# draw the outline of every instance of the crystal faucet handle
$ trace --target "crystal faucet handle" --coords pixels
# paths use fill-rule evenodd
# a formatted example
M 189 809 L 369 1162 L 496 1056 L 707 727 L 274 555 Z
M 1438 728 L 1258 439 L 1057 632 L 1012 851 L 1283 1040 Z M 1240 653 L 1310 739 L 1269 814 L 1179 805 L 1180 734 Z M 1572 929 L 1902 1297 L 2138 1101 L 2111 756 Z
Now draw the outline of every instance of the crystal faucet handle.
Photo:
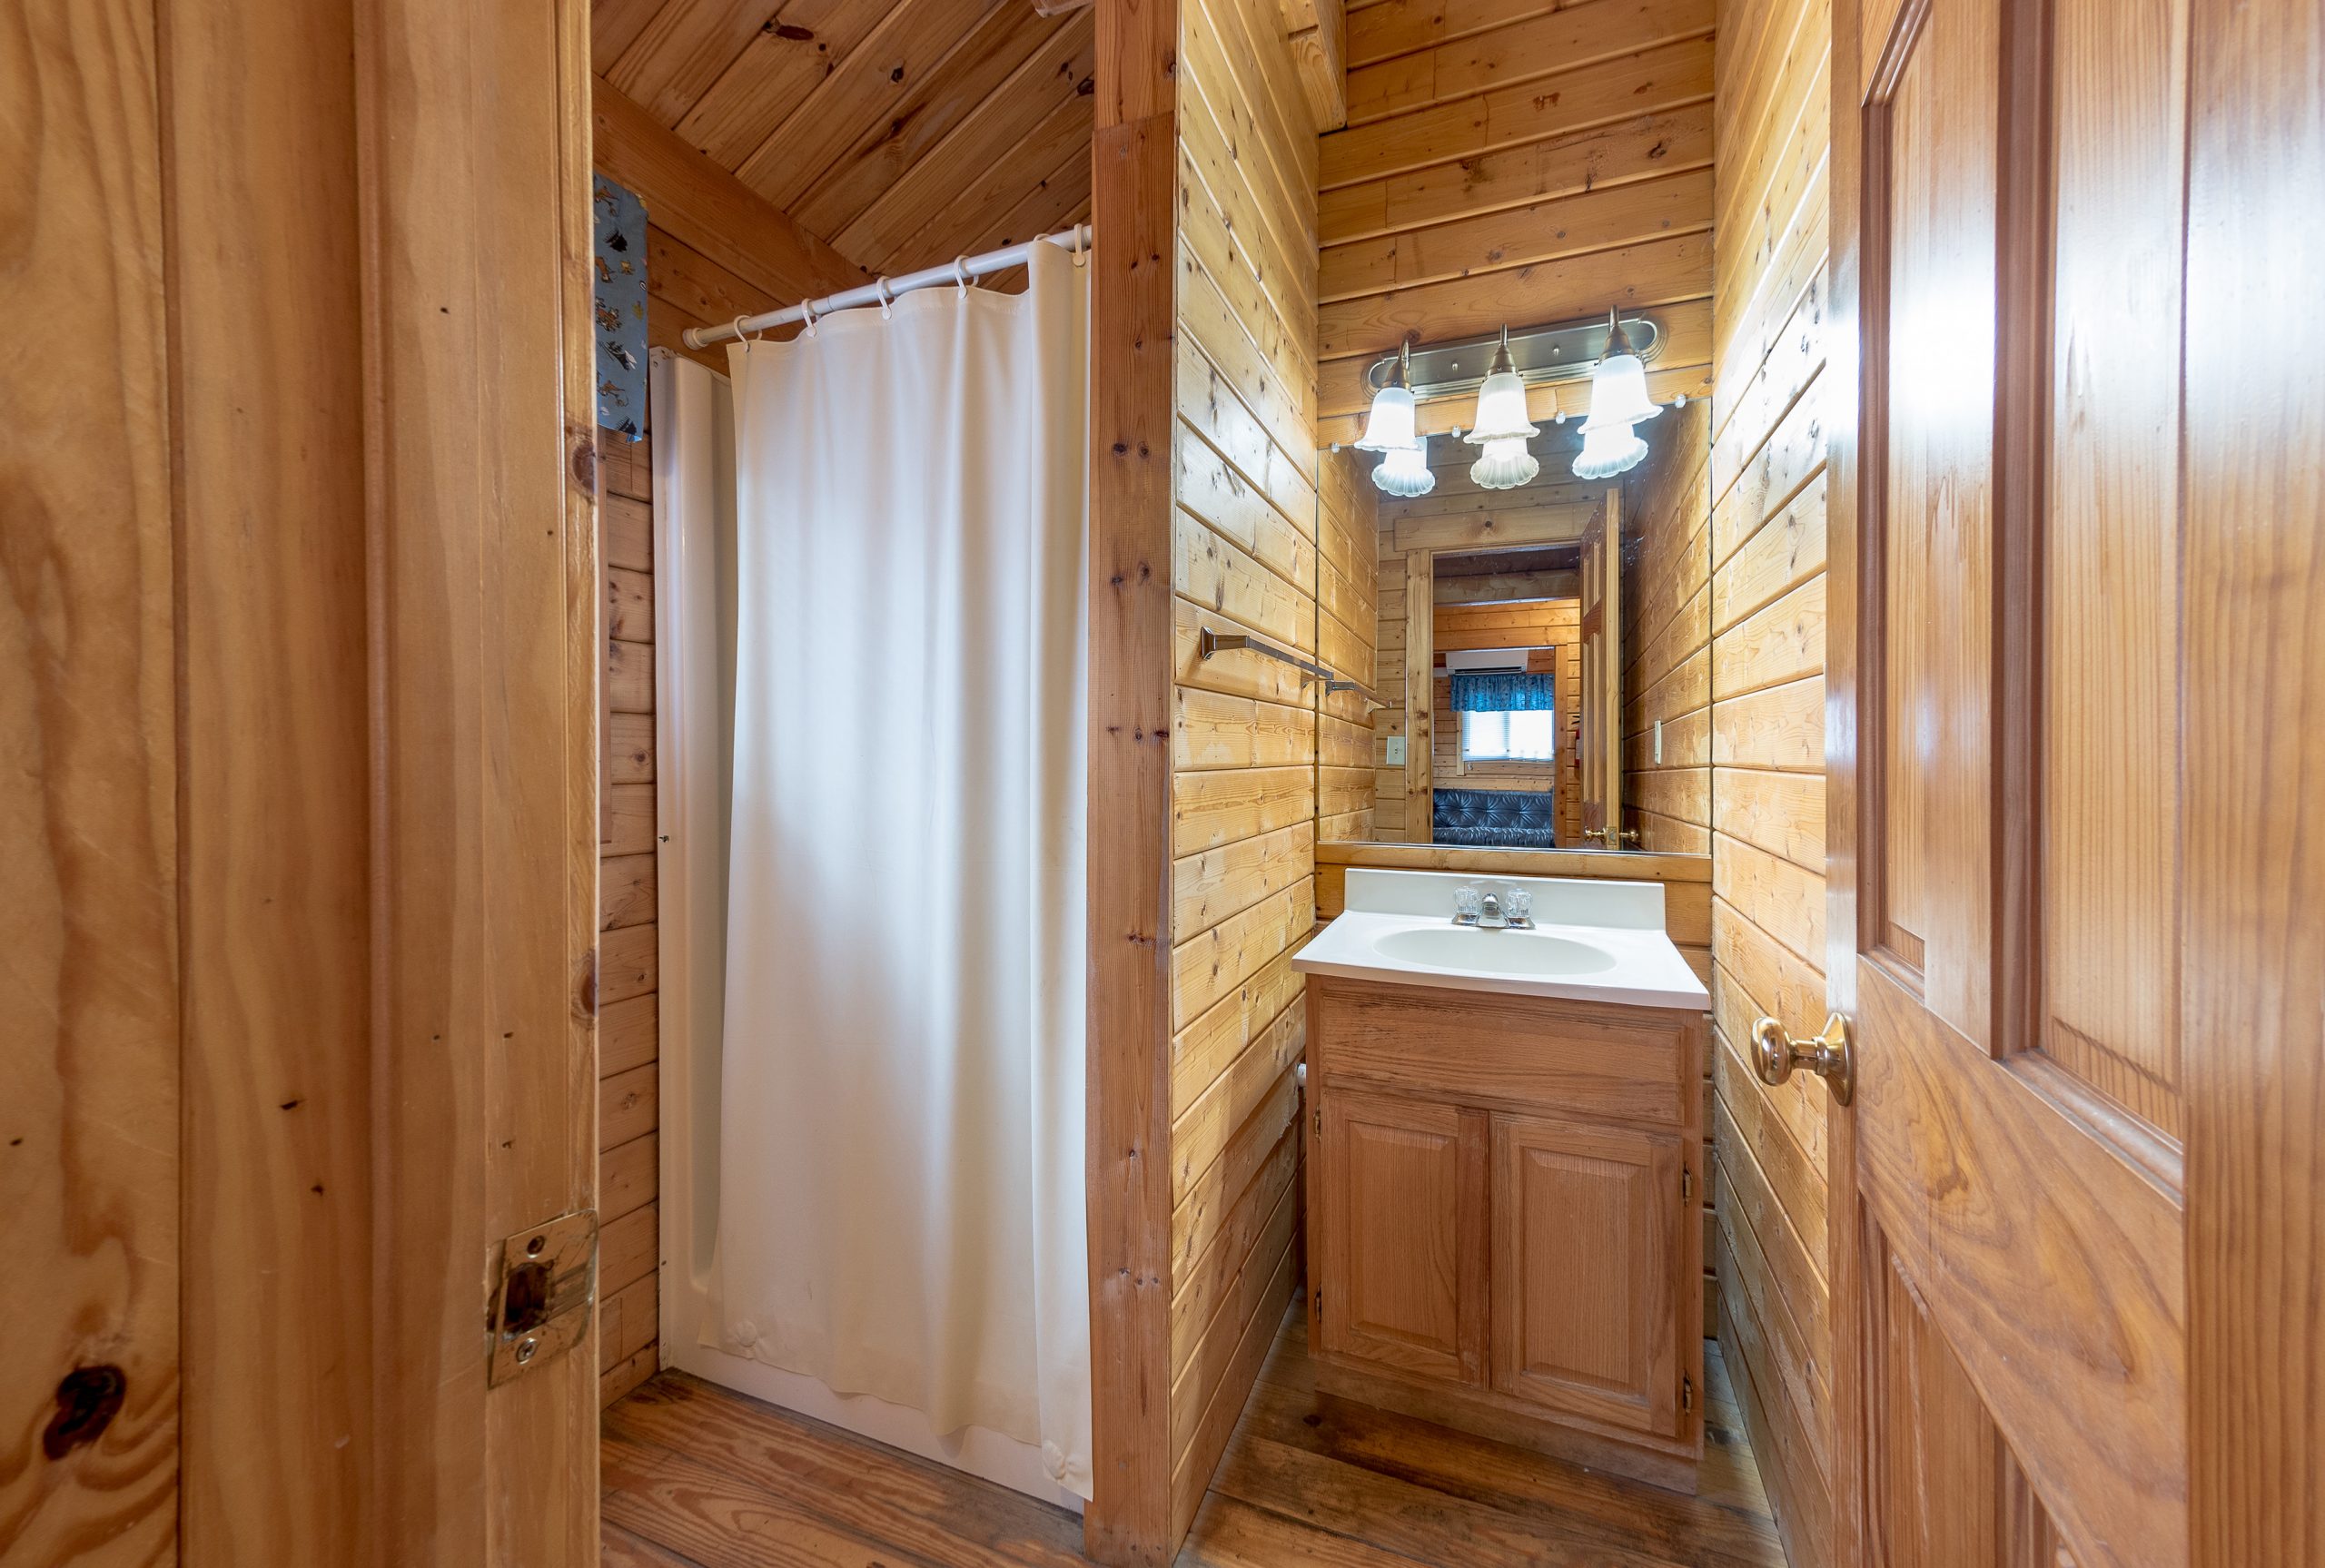
M 1457 889 L 1455 892 L 1456 914 L 1466 917 L 1474 917 L 1479 914 L 1481 910 L 1481 896 L 1479 891 L 1472 886 L 1465 886 Z
M 1505 913 L 1513 920 L 1520 920 L 1529 918 L 1532 894 L 1527 890 L 1514 888 L 1505 891 L 1502 901 Z

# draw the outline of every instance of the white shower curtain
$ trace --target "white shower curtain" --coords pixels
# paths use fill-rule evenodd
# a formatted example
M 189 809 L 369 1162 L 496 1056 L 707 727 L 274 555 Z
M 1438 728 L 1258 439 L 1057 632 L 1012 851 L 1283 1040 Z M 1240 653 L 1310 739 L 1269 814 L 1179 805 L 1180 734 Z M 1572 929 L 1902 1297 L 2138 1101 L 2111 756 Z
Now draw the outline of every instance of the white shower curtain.
M 812 336 L 729 350 L 736 426 L 737 620 L 718 1218 L 706 1343 L 926 1413 L 938 1433 L 981 1425 L 1039 1446 L 1053 1479 L 1087 1498 L 1091 1486 L 1088 1308 L 1083 1190 L 1086 274 L 1063 250 L 1038 245 L 1024 295 L 939 288 L 822 321 Z

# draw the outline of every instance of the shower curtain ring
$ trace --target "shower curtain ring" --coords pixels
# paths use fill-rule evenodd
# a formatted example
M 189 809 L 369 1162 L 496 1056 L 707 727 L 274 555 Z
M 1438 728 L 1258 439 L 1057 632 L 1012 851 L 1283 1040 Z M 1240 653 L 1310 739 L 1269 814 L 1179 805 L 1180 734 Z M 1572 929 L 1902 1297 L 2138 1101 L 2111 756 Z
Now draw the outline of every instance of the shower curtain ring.
M 1073 265 L 1077 267 L 1086 267 L 1088 259 L 1084 247 L 1084 226 L 1077 223 L 1073 232 L 1072 253 Z
M 818 318 L 812 300 L 802 301 L 800 308 L 805 324 L 805 335 L 813 339 L 816 334 L 816 325 Z
M 965 255 L 956 257 L 953 264 L 953 270 L 956 281 L 959 295 L 965 297 L 968 291 L 971 279 L 965 264 Z
M 747 319 L 747 315 L 739 314 L 733 321 L 732 329 L 747 355 L 752 345 L 752 340 L 744 330 L 744 323 Z
M 874 288 L 879 301 L 884 320 L 892 319 L 893 296 L 888 288 L 888 280 L 884 277 L 876 278 Z

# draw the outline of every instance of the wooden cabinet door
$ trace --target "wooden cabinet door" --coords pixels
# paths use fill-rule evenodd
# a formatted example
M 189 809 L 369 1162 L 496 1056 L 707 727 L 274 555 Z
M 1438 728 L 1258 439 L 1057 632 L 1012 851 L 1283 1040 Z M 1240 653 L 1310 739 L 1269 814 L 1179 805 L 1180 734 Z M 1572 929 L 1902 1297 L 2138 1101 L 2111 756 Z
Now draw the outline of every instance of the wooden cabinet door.
M 1482 1282 L 1464 1278 L 1465 1269 L 1480 1274 L 1484 1251 L 1485 1115 L 1448 1106 L 1387 1097 L 1336 1092 L 1325 1097 L 1320 1151 L 1321 1216 L 1319 1319 L 1322 1347 L 1328 1353 L 1369 1360 L 1400 1371 L 1475 1383 L 1483 1376 Z
M 1501 1115 L 1492 1121 L 1492 1336 L 1494 1386 L 1502 1394 L 1647 1435 L 1674 1435 L 1679 1431 L 1681 1365 L 1675 1326 L 1680 1281 L 1683 1161 L 1678 1137 Z

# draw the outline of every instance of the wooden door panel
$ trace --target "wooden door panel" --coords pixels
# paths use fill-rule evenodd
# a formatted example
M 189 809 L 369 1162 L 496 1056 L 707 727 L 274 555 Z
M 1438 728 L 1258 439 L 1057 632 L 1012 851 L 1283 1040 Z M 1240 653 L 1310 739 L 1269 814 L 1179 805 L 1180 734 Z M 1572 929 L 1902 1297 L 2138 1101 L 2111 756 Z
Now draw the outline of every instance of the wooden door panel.
M 2039 1043 L 2070 1073 L 2138 1117 L 2175 1147 L 2181 1133 L 2177 913 L 2182 833 L 2179 796 L 2180 467 L 2178 360 L 2187 76 L 2185 0 L 2057 0 L 2053 11 L 2053 54 L 2063 65 L 2052 81 L 2054 178 L 2049 441 L 2043 516 L 2043 854 L 2044 1010 Z
M 1508 1395 L 1658 1435 L 1677 1434 L 1678 1413 L 1677 1347 L 1665 1330 L 1676 1302 L 1682 1163 L 1678 1138 L 1578 1127 L 1535 1118 L 1497 1116 L 1493 1127 L 1493 1374 L 1496 1386 Z
M 1917 982 L 1928 1005 L 1970 1038 L 1988 1044 L 1992 915 L 1990 813 L 1994 696 L 1992 662 L 1994 359 L 1990 323 L 1994 317 L 1997 0 L 1935 0 L 1896 43 L 1868 138 L 1869 243 L 1883 351 L 1875 361 L 1885 414 L 1872 634 L 1878 718 L 1869 736 L 1879 831 L 1866 881 L 1875 940 Z
M 2028 1476 L 1991 1418 L 1976 1386 L 1934 1320 L 1911 1277 L 1900 1267 L 1876 1228 L 1865 1238 L 1864 1277 L 1868 1287 L 1865 1383 L 1869 1462 L 1865 1472 L 1876 1530 L 1870 1555 L 1885 1568 L 2076 1568 Z
M 1945 1326 L 1984 1403 L 2073 1539 L 2112 1546 L 2112 1563 L 2169 1563 L 2185 1551 L 2185 1295 L 2178 1202 L 2074 1121 L 2043 1090 L 2051 1070 L 2032 1053 L 1995 1064 L 1974 1042 L 1947 1030 L 1879 962 L 1858 970 L 1862 1056 L 1855 1095 L 1860 1192 L 1891 1253 Z
M 1465 1154 L 1461 1111 L 1455 1107 L 1384 1097 L 1336 1093 L 1326 1110 L 1321 1149 L 1323 1201 L 1330 1208 L 1322 1265 L 1321 1325 L 1325 1350 L 1429 1376 L 1474 1380 L 1479 1370 L 1468 1319 L 1476 1307 L 1465 1298 L 1461 1273 L 1462 1226 L 1480 1197 L 1481 1174 Z

